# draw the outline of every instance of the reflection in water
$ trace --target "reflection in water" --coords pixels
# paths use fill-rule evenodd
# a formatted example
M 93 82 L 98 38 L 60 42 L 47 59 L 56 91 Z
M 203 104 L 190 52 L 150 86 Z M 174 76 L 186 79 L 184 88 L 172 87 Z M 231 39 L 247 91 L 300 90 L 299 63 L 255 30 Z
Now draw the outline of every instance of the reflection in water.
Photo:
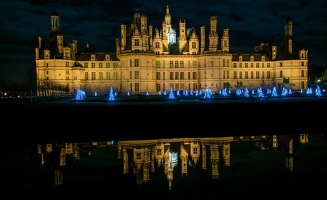
M 188 176 L 190 169 L 199 168 L 203 171 L 210 171 L 211 179 L 220 179 L 220 167 L 231 167 L 234 143 L 239 145 L 238 150 L 242 151 L 242 144 L 246 149 L 249 143 L 262 150 L 280 150 L 284 153 L 285 159 L 285 168 L 287 172 L 292 173 L 294 164 L 294 155 L 299 146 L 309 142 L 308 134 L 302 134 L 298 135 L 272 135 L 250 136 L 215 137 L 207 138 L 184 138 L 162 139 L 149 140 L 113 141 L 92 142 L 53 144 L 38 144 L 37 151 L 41 158 L 41 165 L 51 164 L 54 168 L 54 185 L 60 185 L 64 184 L 64 172 L 65 166 L 71 162 L 75 162 L 83 158 L 80 153 L 82 150 L 87 152 L 85 156 L 92 157 L 92 152 L 98 148 L 117 148 L 118 158 L 122 164 L 122 174 L 132 174 L 136 179 L 136 183 L 141 186 L 150 182 L 153 174 L 157 170 L 163 172 L 169 190 L 173 189 L 174 177 L 178 172 L 181 177 Z

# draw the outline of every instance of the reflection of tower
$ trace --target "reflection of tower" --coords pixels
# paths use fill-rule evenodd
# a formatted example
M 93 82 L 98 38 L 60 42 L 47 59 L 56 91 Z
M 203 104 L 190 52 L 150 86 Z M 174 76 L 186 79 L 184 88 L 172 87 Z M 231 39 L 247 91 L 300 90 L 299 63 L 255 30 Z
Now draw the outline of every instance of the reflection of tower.
M 165 174 L 167 175 L 167 179 L 169 184 L 169 188 L 170 190 L 172 186 L 173 174 L 173 168 L 171 158 L 170 152 L 170 148 L 168 148 L 165 153 L 164 157 L 165 161 Z
M 211 144 L 210 146 L 210 150 L 211 154 L 210 158 L 212 165 L 212 178 L 215 179 L 219 179 L 219 168 L 218 170 L 219 155 L 218 144 Z
M 293 170 L 293 139 L 291 138 L 288 143 L 288 153 L 286 155 L 285 161 L 285 165 L 286 169 L 288 169 L 291 173 Z
M 206 170 L 207 168 L 207 164 L 206 161 L 207 163 L 206 156 L 206 147 L 204 143 L 202 143 L 202 169 Z
M 55 173 L 54 182 L 55 185 L 62 185 L 63 183 L 63 170 L 61 169 L 55 169 Z
M 190 155 L 192 158 L 193 163 L 194 161 L 194 165 L 197 165 L 198 159 L 199 161 L 200 153 L 200 146 L 199 142 L 195 141 L 191 141 L 193 142 L 190 142 Z
M 225 164 L 225 166 L 230 166 L 230 143 L 224 143 L 223 146 L 222 153 L 223 155 L 222 154 Z
M 300 134 L 299 138 L 299 142 L 303 144 L 308 142 L 308 134 Z
M 158 143 L 160 144 L 156 144 L 155 151 L 155 159 L 156 157 L 158 167 L 160 167 L 161 166 L 164 155 L 164 143 Z
M 126 149 L 124 147 L 123 149 L 123 173 L 125 174 L 129 173 L 128 158 L 128 154 Z
M 182 176 L 187 175 L 188 171 L 187 167 L 188 155 L 188 154 L 186 150 L 184 145 L 182 144 L 180 147 L 180 152 L 181 166 L 181 170 Z

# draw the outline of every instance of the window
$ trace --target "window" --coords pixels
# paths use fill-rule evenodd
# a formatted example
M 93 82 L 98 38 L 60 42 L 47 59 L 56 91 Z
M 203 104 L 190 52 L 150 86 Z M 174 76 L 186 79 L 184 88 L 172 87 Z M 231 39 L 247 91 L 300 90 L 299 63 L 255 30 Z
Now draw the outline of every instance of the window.
M 110 72 L 106 72 L 106 80 L 110 80 Z
M 264 73 L 264 71 L 262 71 L 262 78 L 265 78 Z
M 259 79 L 259 71 L 256 71 L 256 79 Z
M 156 84 L 156 91 L 159 92 L 160 90 L 160 84 Z
M 139 92 L 139 83 L 136 83 L 134 84 L 135 92 Z
M 254 73 L 255 72 L 251 71 L 250 76 L 251 79 L 255 78 L 254 77 Z
M 173 68 L 173 61 L 170 61 L 170 66 L 168 67 Z
M 156 61 L 156 68 L 160 68 L 160 61 Z
M 139 79 L 139 71 L 134 71 L 134 77 L 135 79 Z
M 160 72 L 156 72 L 156 80 L 160 80 Z
M 179 62 L 177 61 L 175 61 L 175 68 L 179 68 Z
M 197 73 L 195 72 L 193 72 L 193 80 L 196 80 L 197 78 Z
M 190 72 L 188 72 L 188 80 L 192 79 L 191 78 Z
M 243 78 L 242 75 L 242 71 L 240 71 L 239 74 L 239 78 L 242 79 Z
M 99 80 L 103 80 L 103 72 L 99 72 Z
M 242 68 L 242 63 L 239 63 L 239 68 Z
M 108 61 L 106 64 L 106 68 L 110 68 L 110 63 Z
M 135 46 L 139 46 L 139 39 L 135 39 Z
M 301 77 L 304 77 L 304 70 L 301 70 Z
M 267 71 L 267 78 L 271 78 L 271 72 L 269 71 Z
M 85 72 L 85 80 L 88 80 L 88 72 Z
M 233 63 L 233 68 L 236 68 L 237 67 L 237 63 Z
M 283 77 L 283 73 L 282 70 L 280 70 L 279 75 L 280 79 L 281 78 Z
M 256 63 L 256 68 L 259 68 L 259 63 Z
M 267 68 L 270 68 L 270 63 L 267 63 Z
M 91 75 L 92 77 L 91 78 L 92 80 L 96 80 L 96 76 L 95 72 L 92 72 Z
M 253 62 L 252 64 L 251 62 L 251 68 L 255 67 L 254 66 Z
M 184 80 L 184 72 L 180 72 L 180 79 L 183 80 Z
M 248 63 L 245 63 L 245 68 L 248 68 Z
M 245 79 L 248 79 L 248 71 L 246 71 L 245 74 Z
M 184 68 L 184 61 L 180 61 L 180 68 Z
M 134 65 L 135 67 L 139 67 L 139 59 L 134 59 Z
M 235 70 L 233 73 L 233 78 L 236 79 L 237 79 L 237 72 Z
M 99 68 L 103 68 L 103 63 L 100 62 L 99 64 Z
M 69 67 L 69 62 L 66 62 L 66 67 Z
M 165 80 L 165 72 L 163 72 L 163 80 Z
M 192 49 L 196 49 L 196 42 L 192 42 Z
M 170 80 L 173 80 L 174 76 L 174 73 L 172 72 L 170 72 Z
M 195 61 L 193 61 L 193 68 L 196 68 L 197 66 L 197 62 Z
M 156 48 L 160 48 L 160 43 L 159 42 L 155 42 L 155 46 Z
M 93 63 L 95 62 L 91 63 L 91 68 L 95 68 L 95 63 Z
M 113 77 L 114 75 L 113 79 L 114 77 L 114 80 L 118 80 L 118 72 L 114 72 Z
M 179 78 L 179 72 L 175 72 L 175 80 L 178 80 Z
M 130 79 L 132 79 L 132 71 L 130 71 Z
M 117 68 L 118 66 L 117 62 L 114 62 L 113 64 L 113 68 Z

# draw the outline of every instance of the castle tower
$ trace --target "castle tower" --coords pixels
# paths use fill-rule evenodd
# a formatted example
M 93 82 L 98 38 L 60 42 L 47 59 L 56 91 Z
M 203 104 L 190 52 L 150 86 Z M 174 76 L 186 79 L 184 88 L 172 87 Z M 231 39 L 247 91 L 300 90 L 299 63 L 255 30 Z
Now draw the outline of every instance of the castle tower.
M 293 36 L 292 25 L 292 20 L 289 18 L 288 17 L 285 21 L 285 37 L 287 38 L 288 46 L 288 51 L 291 55 L 293 51 L 292 47 L 293 39 L 292 40 Z
M 125 49 L 126 43 L 126 25 L 122 24 L 121 27 L 121 40 L 120 38 L 121 44 L 120 43 L 121 46 L 121 50 L 123 51 Z
M 59 16 L 57 12 L 55 11 L 54 11 L 51 16 L 51 31 L 60 32 L 60 25 Z
M 227 28 L 226 27 L 223 31 L 223 33 L 221 41 L 221 46 L 223 51 L 227 53 L 229 52 L 229 29 Z
M 200 35 L 201 39 L 200 37 L 200 44 L 201 52 L 202 54 L 205 48 L 205 26 L 201 26 L 200 29 Z
M 217 23 L 217 17 L 216 15 L 212 15 L 210 18 L 210 23 L 209 40 L 209 51 L 216 51 L 218 46 L 218 40 Z
M 180 31 L 179 36 L 179 41 L 178 39 L 179 45 L 179 49 L 181 53 L 182 51 L 182 50 L 185 46 L 187 42 L 186 31 L 186 23 L 184 19 L 183 21 L 181 20 L 180 19 L 179 26 Z

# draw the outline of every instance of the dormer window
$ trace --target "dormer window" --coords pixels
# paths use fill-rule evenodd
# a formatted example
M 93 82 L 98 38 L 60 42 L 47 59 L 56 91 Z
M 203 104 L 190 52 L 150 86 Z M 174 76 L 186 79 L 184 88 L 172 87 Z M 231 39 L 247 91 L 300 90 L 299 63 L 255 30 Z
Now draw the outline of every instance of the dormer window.
M 239 61 L 242 61 L 242 56 L 240 54 L 239 59 Z
M 252 54 L 250 57 L 250 61 L 254 61 L 254 56 Z
M 265 56 L 261 56 L 261 61 L 265 61 Z
M 95 61 L 95 55 L 93 53 L 91 56 L 91 61 Z
M 50 51 L 48 50 L 44 50 L 44 59 L 50 59 Z

